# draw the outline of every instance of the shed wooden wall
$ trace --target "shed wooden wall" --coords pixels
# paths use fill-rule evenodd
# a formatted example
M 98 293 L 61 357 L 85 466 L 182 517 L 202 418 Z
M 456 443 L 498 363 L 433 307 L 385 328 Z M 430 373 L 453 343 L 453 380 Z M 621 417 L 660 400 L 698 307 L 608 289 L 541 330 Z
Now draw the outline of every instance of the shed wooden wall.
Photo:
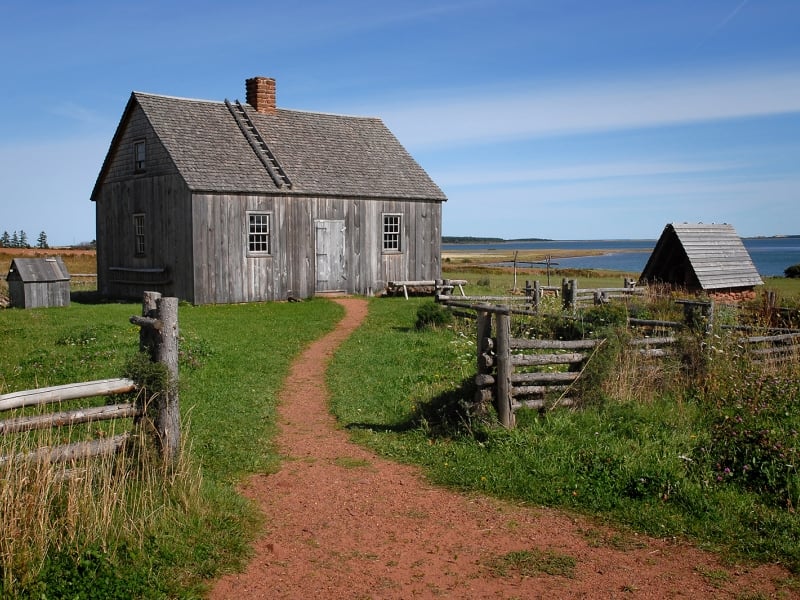
M 36 282 L 8 281 L 11 306 L 22 308 L 59 307 L 70 306 L 70 281 L 64 281 Z
M 194 302 L 198 304 L 282 300 L 290 296 L 311 297 L 316 292 L 314 221 L 318 219 L 345 221 L 345 251 L 346 293 L 372 294 L 383 289 L 387 281 L 394 279 L 432 279 L 440 277 L 441 203 L 334 198 L 307 198 L 295 196 L 274 196 L 195 194 L 192 204 L 194 259 Z M 262 211 L 271 213 L 271 256 L 247 256 L 247 211 Z M 400 253 L 382 254 L 382 213 L 403 214 L 403 247 Z

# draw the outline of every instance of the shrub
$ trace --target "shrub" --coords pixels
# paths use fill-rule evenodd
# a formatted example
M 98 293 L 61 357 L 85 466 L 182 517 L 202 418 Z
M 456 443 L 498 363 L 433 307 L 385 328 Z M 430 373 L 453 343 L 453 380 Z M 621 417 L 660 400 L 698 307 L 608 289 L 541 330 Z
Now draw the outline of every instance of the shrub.
M 800 278 L 800 264 L 796 264 L 789 267 L 784 270 L 785 277 L 790 278 Z
M 448 324 L 452 322 L 452 313 L 444 306 L 431 302 L 420 305 L 417 311 L 416 318 L 416 329 L 422 329 L 429 327 L 436 328 L 436 327 Z
M 800 382 L 793 377 L 762 376 L 746 377 L 730 386 L 726 392 L 719 395 L 711 414 L 711 443 L 708 449 L 710 462 L 718 484 L 735 484 L 747 490 L 761 494 L 770 499 L 775 506 L 795 509 L 800 491 L 800 476 L 797 469 L 800 464 L 800 441 L 797 419 L 793 417 L 796 403 L 800 395 Z

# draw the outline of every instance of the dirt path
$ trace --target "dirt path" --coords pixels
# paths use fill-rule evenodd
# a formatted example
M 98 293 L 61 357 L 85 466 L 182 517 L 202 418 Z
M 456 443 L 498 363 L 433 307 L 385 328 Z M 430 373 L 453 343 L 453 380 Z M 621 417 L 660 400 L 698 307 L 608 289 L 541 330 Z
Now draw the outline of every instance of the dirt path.
M 721 565 L 714 556 L 683 544 L 641 537 L 623 537 L 584 520 L 555 511 L 454 492 L 427 484 L 417 468 L 389 462 L 350 442 L 328 411 L 324 372 L 333 350 L 362 322 L 368 306 L 363 299 L 339 299 L 347 314 L 334 331 L 309 347 L 296 361 L 281 396 L 278 444 L 285 461 L 279 473 L 250 478 L 242 492 L 257 501 L 267 517 L 266 529 L 255 544 L 255 555 L 245 572 L 220 579 L 211 592 L 211 599 L 292 598 L 358 599 L 467 598 L 694 598 L 791 597 L 792 591 L 779 587 L 788 574 L 773 565 L 751 569 Z M 510 552 L 541 550 L 576 559 L 575 577 L 540 574 L 524 576 L 511 568 L 505 576 L 490 568 L 491 563 Z

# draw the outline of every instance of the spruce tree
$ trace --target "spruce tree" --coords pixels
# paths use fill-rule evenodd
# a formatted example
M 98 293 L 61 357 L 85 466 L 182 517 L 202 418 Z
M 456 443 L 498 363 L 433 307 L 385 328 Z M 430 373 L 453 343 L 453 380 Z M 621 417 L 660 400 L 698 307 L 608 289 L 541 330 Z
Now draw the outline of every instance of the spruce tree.
M 19 247 L 22 248 L 29 248 L 28 240 L 27 239 L 27 235 L 24 230 L 20 230 L 19 243 Z
M 14 230 L 12 235 L 10 247 L 14 248 L 18 248 L 19 246 L 19 238 L 18 231 Z
M 37 242 L 37 248 L 44 249 L 50 248 L 49 247 L 46 233 L 43 231 L 41 231 L 38 237 Z
M 10 234 L 6 231 L 4 231 L 2 235 L 1 237 L 0 235 L 0 247 L 10 247 L 11 239 Z

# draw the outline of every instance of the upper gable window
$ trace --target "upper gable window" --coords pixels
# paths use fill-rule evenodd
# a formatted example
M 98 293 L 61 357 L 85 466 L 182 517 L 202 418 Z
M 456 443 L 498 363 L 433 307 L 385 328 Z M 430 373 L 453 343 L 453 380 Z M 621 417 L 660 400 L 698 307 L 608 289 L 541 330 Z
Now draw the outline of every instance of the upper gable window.
M 384 253 L 390 253 L 394 252 L 398 253 L 402 251 L 401 236 L 402 215 L 398 214 L 383 214 L 382 243 L 382 249 Z
M 271 232 L 270 213 L 258 212 L 248 212 L 248 231 L 247 246 L 249 255 L 266 255 L 270 254 L 271 248 Z
M 141 172 L 145 171 L 146 163 L 146 144 L 144 140 L 139 140 L 134 142 L 133 151 L 134 149 L 134 168 L 135 172 Z

